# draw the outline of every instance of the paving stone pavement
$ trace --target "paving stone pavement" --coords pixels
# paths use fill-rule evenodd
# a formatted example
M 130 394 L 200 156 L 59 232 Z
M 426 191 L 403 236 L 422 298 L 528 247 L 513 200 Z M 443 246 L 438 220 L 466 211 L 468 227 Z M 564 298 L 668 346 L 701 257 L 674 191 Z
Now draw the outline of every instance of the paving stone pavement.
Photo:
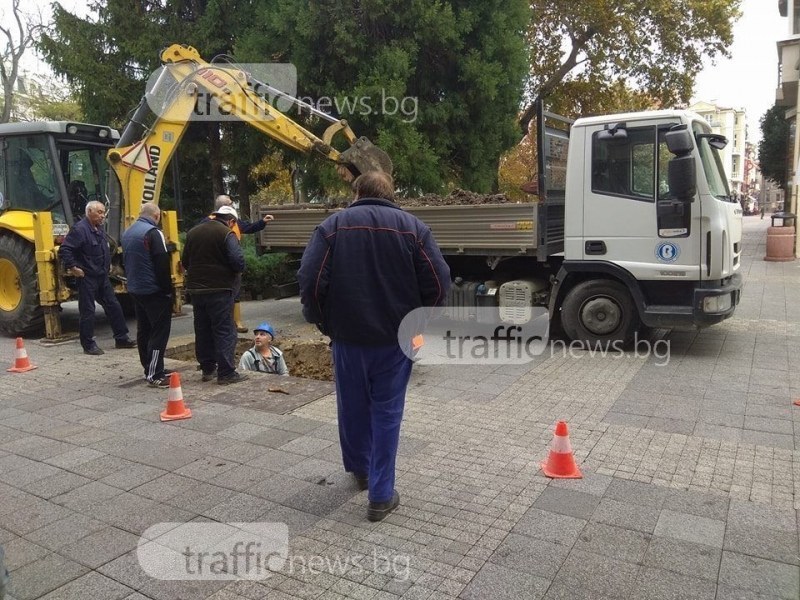
M 55 599 L 146 600 L 336 599 L 621 598 L 800 598 L 800 409 L 790 403 L 800 396 L 800 308 L 800 266 L 796 263 L 763 263 L 766 221 L 746 217 L 743 274 L 747 283 L 736 317 L 702 332 L 653 332 L 648 341 L 670 354 L 608 355 L 554 351 L 525 366 L 417 366 L 410 386 L 398 464 L 401 506 L 381 524 L 365 521 L 366 496 L 340 468 L 334 397 L 327 395 L 292 411 L 255 409 L 241 397 L 268 396 L 259 380 L 225 388 L 201 383 L 193 364 L 169 362 L 182 373 L 183 393 L 193 411 L 193 419 L 164 424 L 157 419 L 167 394 L 142 385 L 134 351 L 109 351 L 102 357 L 85 357 L 74 343 L 50 348 L 28 340 L 27 351 L 39 369 L 25 374 L 0 373 L 0 536 L 11 571 L 13 600 Z M 289 525 L 289 560 L 272 577 L 261 581 L 163 581 L 150 578 L 139 565 L 136 550 L 142 536 L 154 523 L 207 523 L 278 521 Z M 585 479 L 551 481 L 539 472 L 557 419 L 566 420 Z M 13 340 L 0 340 L 0 356 L 12 356 Z M 113 346 L 107 330 L 99 345 Z

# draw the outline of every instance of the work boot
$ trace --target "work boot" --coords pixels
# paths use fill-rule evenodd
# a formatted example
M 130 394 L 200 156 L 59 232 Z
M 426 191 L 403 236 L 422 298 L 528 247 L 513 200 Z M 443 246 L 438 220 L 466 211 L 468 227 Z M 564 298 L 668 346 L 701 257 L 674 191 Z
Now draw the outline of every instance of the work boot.
M 137 347 L 137 342 L 128 338 L 124 339 L 115 341 L 115 348 L 120 349 L 131 349 Z
M 202 381 L 205 382 L 212 381 L 212 380 L 217 378 L 217 371 L 218 370 L 214 369 L 210 371 L 203 371 L 202 374 Z
M 95 345 L 89 348 L 84 348 L 84 354 L 97 356 L 102 354 L 103 356 L 104 352 L 102 349 Z
M 368 520 L 374 522 L 381 521 L 398 507 L 400 499 L 399 494 L 395 489 L 392 499 L 386 502 L 382 502 L 378 503 L 374 502 L 369 502 L 369 505 L 367 515 Z
M 233 373 L 227 376 L 223 377 L 218 377 L 217 381 L 218 385 L 227 385 L 244 381 L 248 379 L 248 375 L 239 373 L 235 371 Z
M 363 491 L 368 489 L 368 476 L 362 474 L 352 473 L 354 479 L 359 490 Z

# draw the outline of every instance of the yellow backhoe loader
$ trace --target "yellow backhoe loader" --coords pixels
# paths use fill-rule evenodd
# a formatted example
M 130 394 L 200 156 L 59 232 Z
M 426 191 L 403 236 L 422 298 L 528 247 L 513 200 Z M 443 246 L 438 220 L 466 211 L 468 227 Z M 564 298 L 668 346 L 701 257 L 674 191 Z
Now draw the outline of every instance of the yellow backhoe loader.
M 106 227 L 109 241 L 115 249 L 111 275 L 117 293 L 125 294 L 125 277 L 118 241 L 123 231 L 137 219 L 142 202 L 158 202 L 164 173 L 197 109 L 197 101 L 210 101 L 226 115 L 236 117 L 290 148 L 305 153 L 316 153 L 359 174 L 371 170 L 392 171 L 390 157 L 364 137 L 358 138 L 347 124 L 253 79 L 249 73 L 230 62 L 210 63 L 203 60 L 194 48 L 174 44 L 161 53 L 162 68 L 153 86 L 148 90 L 122 134 L 106 126 L 64 122 L 21 123 L 0 125 L 0 332 L 10 335 L 37 334 L 44 325 L 46 340 L 61 340 L 60 303 L 77 297 L 58 261 L 58 247 L 71 225 L 83 216 L 86 202 L 98 199 L 107 205 Z M 172 211 L 163 211 L 161 220 L 172 258 L 172 279 L 176 290 L 174 310 L 180 313 L 183 278 L 179 265 L 178 216 Z M 320 138 L 272 106 L 268 98 L 276 94 L 302 106 L 304 110 L 330 123 Z M 334 138 L 340 134 L 348 148 L 340 152 L 333 145 Z

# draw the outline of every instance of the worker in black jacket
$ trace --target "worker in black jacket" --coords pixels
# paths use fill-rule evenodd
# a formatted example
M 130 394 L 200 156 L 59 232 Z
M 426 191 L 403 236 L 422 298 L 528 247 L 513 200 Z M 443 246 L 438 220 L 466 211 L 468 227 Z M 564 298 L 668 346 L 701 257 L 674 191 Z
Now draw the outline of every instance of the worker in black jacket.
M 232 230 L 238 216 L 231 206 L 222 206 L 214 212 L 214 219 L 202 222 L 188 232 L 182 256 L 182 262 L 187 274 L 186 288 L 191 297 L 194 318 L 195 340 L 195 353 L 201 368 L 203 381 L 210 381 L 216 377 L 218 384 L 225 385 L 245 380 L 247 376 L 236 371 L 234 361 L 237 337 L 233 319 L 233 304 L 235 295 L 244 266 L 244 258 L 240 244 Z

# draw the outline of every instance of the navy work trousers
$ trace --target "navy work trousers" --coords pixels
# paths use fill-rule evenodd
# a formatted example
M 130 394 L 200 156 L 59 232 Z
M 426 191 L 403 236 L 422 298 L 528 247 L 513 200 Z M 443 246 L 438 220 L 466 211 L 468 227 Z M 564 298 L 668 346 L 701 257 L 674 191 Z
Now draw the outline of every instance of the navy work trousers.
M 345 470 L 360 476 L 367 476 L 369 481 L 369 501 L 374 502 L 385 502 L 391 500 L 394 491 L 396 458 L 407 387 L 411 372 L 412 362 L 396 344 L 389 346 L 360 346 L 334 341 L 332 346 L 336 383 L 339 434 Z
M 137 343 L 140 361 L 144 369 L 145 377 L 149 382 L 164 378 L 164 357 L 171 330 L 171 316 L 172 298 L 168 295 L 161 293 L 143 295 L 131 293 L 135 306 L 137 325 Z
M 78 290 L 79 324 L 80 343 L 84 349 L 90 349 L 96 345 L 94 339 L 95 302 L 100 304 L 110 322 L 114 339 L 118 341 L 127 339 L 129 331 L 122 310 L 107 276 L 87 276 L 76 279 Z
M 210 373 L 217 369 L 218 378 L 224 378 L 232 374 L 235 370 L 234 360 L 237 341 L 237 334 L 232 316 L 233 306 L 233 296 L 231 291 L 209 293 L 191 293 L 194 318 L 195 342 L 195 354 L 203 372 Z

